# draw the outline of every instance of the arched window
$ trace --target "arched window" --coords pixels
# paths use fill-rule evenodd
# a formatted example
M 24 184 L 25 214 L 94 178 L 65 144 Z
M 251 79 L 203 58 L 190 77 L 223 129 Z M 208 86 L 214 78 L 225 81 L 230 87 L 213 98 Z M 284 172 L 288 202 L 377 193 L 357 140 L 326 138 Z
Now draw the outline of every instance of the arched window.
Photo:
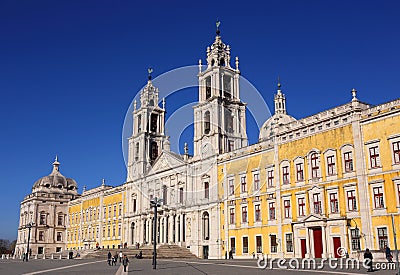
M 151 145 L 150 157 L 151 161 L 154 161 L 158 156 L 158 146 L 156 142 L 152 142 Z
M 138 132 L 141 132 L 141 115 L 138 115 L 137 120 L 137 126 Z
M 135 160 L 137 161 L 139 157 L 139 143 L 137 142 L 135 146 Z
M 207 77 L 206 80 L 206 99 L 210 98 L 212 94 L 211 91 L 211 77 Z
M 204 212 L 202 217 L 203 225 L 203 239 L 205 240 L 209 240 L 210 236 L 210 229 L 209 216 L 208 212 Z
M 205 134 L 209 134 L 210 130 L 210 112 L 208 111 L 206 111 L 204 115 L 204 132 Z
M 225 62 L 224 58 L 221 58 L 219 64 L 221 66 L 225 66 Z
M 149 102 L 149 106 L 154 106 L 154 101 L 152 98 Z

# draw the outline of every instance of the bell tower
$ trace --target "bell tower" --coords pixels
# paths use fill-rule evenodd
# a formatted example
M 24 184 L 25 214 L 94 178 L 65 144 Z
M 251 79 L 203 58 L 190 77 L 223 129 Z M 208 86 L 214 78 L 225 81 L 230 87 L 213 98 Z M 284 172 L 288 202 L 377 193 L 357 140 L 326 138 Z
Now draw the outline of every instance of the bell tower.
M 245 103 L 241 102 L 240 97 L 240 89 L 239 82 L 240 78 L 239 63 L 238 56 L 235 60 L 235 69 L 230 66 L 230 46 L 223 43 L 221 39 L 219 27 L 220 23 L 218 20 L 215 40 L 211 46 L 207 48 L 207 66 L 206 70 L 202 71 L 202 67 L 201 60 L 199 60 L 199 72 L 198 76 L 199 82 L 199 102 L 194 108 L 194 155 L 210 155 L 228 152 L 248 145 L 248 141 L 246 131 L 246 124 Z
M 165 132 L 165 99 L 162 100 L 162 107 L 159 107 L 158 102 L 158 88 L 153 86 L 151 74 L 153 70 L 149 69 L 148 81 L 147 84 L 140 93 L 140 107 L 138 108 L 136 100 L 134 101 L 133 122 L 133 131 L 132 135 L 129 139 L 128 175 L 128 181 L 140 177 L 145 174 L 160 154 L 163 148 L 164 141 L 166 140 Z

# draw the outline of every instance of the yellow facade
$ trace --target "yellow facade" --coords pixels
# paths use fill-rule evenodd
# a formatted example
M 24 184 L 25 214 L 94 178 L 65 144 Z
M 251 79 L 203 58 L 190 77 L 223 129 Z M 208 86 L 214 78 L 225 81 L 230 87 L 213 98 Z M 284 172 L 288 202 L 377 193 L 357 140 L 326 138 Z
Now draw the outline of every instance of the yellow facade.
M 82 249 L 92 249 L 97 247 L 104 248 L 119 248 L 123 246 L 123 227 L 124 201 L 125 191 L 123 187 L 112 187 L 103 185 L 100 187 L 83 192 L 82 196 L 75 200 L 69 202 L 68 220 L 69 224 L 67 228 L 67 249 L 71 250 Z
M 219 198 L 221 202 L 221 217 L 220 232 L 223 245 L 222 258 L 231 250 L 235 257 L 251 257 L 255 254 L 268 254 L 272 257 L 338 257 L 338 248 L 344 248 L 349 255 L 358 256 L 366 247 L 377 253 L 381 253 L 385 245 L 394 248 L 392 220 L 392 214 L 396 225 L 400 223 L 400 101 L 395 101 L 372 108 L 354 99 L 352 102 L 298 121 L 276 126 L 273 137 L 265 139 L 254 145 L 221 155 L 218 161 Z M 399 227 L 396 234 L 400 234 Z

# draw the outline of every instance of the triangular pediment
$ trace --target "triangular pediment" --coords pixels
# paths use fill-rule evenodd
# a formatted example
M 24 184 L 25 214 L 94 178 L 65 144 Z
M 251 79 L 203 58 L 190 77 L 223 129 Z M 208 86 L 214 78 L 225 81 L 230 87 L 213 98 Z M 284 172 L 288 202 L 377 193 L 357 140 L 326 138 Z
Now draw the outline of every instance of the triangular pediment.
M 310 222 L 321 221 L 325 221 L 326 219 L 326 218 L 316 214 L 311 214 L 307 216 L 301 221 L 304 222 Z
M 180 156 L 171 152 L 167 151 L 162 151 L 162 152 L 159 157 L 155 160 L 154 164 L 151 169 L 148 175 L 155 174 L 158 172 L 163 171 L 177 167 L 182 165 L 186 163 Z

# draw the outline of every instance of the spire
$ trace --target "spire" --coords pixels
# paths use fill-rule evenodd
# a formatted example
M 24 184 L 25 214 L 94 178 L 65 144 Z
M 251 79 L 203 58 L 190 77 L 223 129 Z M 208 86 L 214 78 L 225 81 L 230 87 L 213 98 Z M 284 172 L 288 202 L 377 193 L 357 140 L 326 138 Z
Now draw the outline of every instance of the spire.
M 105 179 L 103 177 L 102 181 L 102 185 L 100 186 L 105 186 Z
M 278 75 L 278 81 L 277 88 L 278 86 L 277 92 L 274 98 L 275 108 L 275 114 L 286 114 L 286 101 L 285 96 L 282 92 L 281 87 L 280 78 Z
M 230 46 L 223 43 L 221 39 L 219 25 L 220 27 L 221 22 L 217 20 L 216 25 L 216 35 L 215 39 L 213 43 L 210 47 L 207 47 L 207 62 L 208 68 L 216 66 L 225 66 L 230 68 Z
M 52 164 L 53 166 L 53 172 L 58 172 L 59 170 L 59 166 L 60 164 L 58 160 L 58 155 L 56 155 L 55 160 Z

